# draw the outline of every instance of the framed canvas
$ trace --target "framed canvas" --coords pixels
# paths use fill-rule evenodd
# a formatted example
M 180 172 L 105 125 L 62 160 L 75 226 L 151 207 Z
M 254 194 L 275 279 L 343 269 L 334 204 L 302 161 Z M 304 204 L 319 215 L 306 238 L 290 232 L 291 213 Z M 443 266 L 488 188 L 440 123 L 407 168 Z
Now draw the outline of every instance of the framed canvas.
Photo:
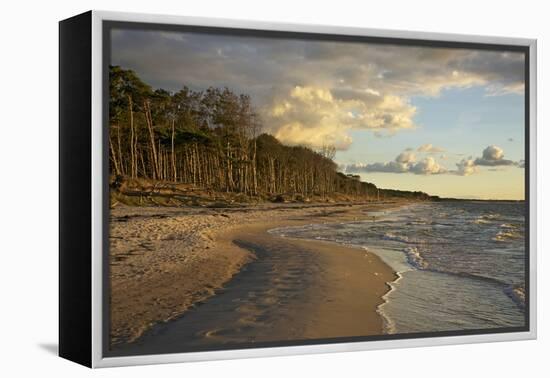
M 512 340 L 536 338 L 536 40 L 443 34 L 91 11 L 60 22 L 60 313 L 59 354 L 88 367 L 99 367 Z

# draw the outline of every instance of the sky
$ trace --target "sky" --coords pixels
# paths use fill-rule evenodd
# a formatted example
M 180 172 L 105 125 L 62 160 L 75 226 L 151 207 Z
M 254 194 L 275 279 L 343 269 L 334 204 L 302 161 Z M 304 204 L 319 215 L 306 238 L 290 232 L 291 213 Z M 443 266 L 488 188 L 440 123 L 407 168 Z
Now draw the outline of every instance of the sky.
M 262 122 L 263 129 L 288 145 L 303 145 L 316 149 L 329 144 L 336 147 L 335 160 L 342 172 L 360 175 L 362 179 L 383 188 L 418 190 L 444 197 L 486 199 L 524 199 L 524 54 L 516 52 L 410 46 L 357 42 L 291 39 L 131 29 L 112 29 L 111 34 L 111 64 L 134 70 L 151 87 L 177 91 L 184 86 L 201 91 L 209 87 L 227 87 L 237 93 L 249 94 Z

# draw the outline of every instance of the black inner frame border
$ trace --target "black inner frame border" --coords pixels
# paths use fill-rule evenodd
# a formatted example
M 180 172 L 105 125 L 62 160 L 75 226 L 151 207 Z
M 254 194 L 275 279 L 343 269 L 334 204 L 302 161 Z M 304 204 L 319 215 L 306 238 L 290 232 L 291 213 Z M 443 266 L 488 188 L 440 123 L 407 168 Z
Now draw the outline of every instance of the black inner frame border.
M 182 353 L 300 346 L 390 340 L 399 340 L 459 336 L 497 334 L 530 331 L 530 165 L 530 47 L 526 46 L 494 43 L 467 42 L 389 37 L 378 37 L 319 33 L 204 26 L 105 20 L 102 23 L 102 124 L 102 168 L 103 172 L 102 267 L 102 357 L 115 357 L 126 356 L 121 353 L 113 353 L 110 349 L 110 286 L 109 241 L 110 212 L 109 203 L 109 158 L 108 154 L 109 126 L 109 65 L 111 61 L 111 30 L 116 29 L 152 31 L 168 31 L 244 37 L 364 43 L 416 47 L 446 48 L 511 52 L 519 52 L 524 54 L 524 149 L 525 171 L 524 175 L 525 217 L 525 311 L 525 325 L 520 327 L 508 327 L 452 331 L 443 331 L 346 337 L 251 343 L 243 343 L 195 348 L 182 348 L 169 353 Z M 165 350 L 153 354 L 166 354 Z M 403 36 L 407 34 L 406 30 L 402 32 Z M 137 356 L 135 353 L 127 356 Z

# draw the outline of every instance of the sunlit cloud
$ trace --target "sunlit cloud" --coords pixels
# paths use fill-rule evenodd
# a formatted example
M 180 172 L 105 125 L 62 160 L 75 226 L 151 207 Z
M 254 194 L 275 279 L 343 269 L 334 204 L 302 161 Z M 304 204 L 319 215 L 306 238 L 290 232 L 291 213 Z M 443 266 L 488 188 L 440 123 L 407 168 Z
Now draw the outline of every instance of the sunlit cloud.
M 504 151 L 500 146 L 492 145 L 485 148 L 482 152 L 482 156 L 475 159 L 471 157 L 462 160 L 456 164 L 457 168 L 454 172 L 459 175 L 466 176 L 479 172 L 479 167 L 490 167 L 489 170 L 496 171 L 498 166 L 504 168 L 508 166 L 515 166 L 519 168 L 524 168 L 524 160 L 520 160 L 518 163 L 504 158 Z
M 328 143 L 334 145 L 338 150 L 347 149 L 352 142 L 349 131 L 353 129 L 374 130 L 388 130 L 409 129 L 415 127 L 413 120 L 416 108 L 398 97 L 389 95 L 379 96 L 372 94 L 358 98 L 345 98 L 334 96 L 330 90 L 325 88 L 295 86 L 285 95 L 280 96 L 261 112 L 266 122 L 266 128 L 282 142 L 291 145 L 299 144 L 314 147 L 319 147 Z
M 434 146 L 431 144 L 425 144 L 417 148 L 418 153 L 419 152 L 423 152 L 433 154 L 441 153 L 445 151 L 443 148 L 438 147 Z
M 351 164 L 344 167 L 345 171 L 349 173 L 364 173 L 373 172 L 396 173 L 411 173 L 419 175 L 428 175 L 443 174 L 448 172 L 446 168 L 439 164 L 431 155 L 417 162 L 416 157 L 411 151 L 404 151 L 397 156 L 393 161 L 382 163 L 379 162 L 370 164 Z
M 508 166 L 516 164 L 511 160 L 504 159 L 504 150 L 498 146 L 492 145 L 484 149 L 482 153 L 482 157 L 477 158 L 474 163 L 479 166 Z
M 457 170 L 453 172 L 455 173 L 462 176 L 469 176 L 478 172 L 478 168 L 471 156 L 470 157 L 466 159 L 462 159 L 459 163 L 456 164 L 457 168 Z

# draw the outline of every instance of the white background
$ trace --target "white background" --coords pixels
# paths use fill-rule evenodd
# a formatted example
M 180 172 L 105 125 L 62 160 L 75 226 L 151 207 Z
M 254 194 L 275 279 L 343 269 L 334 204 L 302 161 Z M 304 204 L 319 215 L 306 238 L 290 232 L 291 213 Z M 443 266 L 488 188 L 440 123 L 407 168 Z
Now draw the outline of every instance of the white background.
M 548 211 L 548 201 L 541 195 L 548 186 L 549 148 L 541 141 L 548 141 L 547 122 L 549 98 L 548 51 L 545 44 L 550 40 L 548 14 L 543 1 L 483 1 L 477 0 L 441 1 L 399 0 L 310 2 L 294 0 L 262 1 L 226 0 L 132 1 L 72 1 L 12 1 L 3 3 L 0 26 L 1 101 L 0 106 L 0 210 L 2 223 L 0 255 L 1 304 L 0 317 L 0 375 L 6 377 L 26 376 L 109 377 L 119 376 L 146 377 L 226 377 L 332 376 L 507 377 L 542 376 L 549 373 L 550 344 L 547 291 L 549 284 L 545 255 L 548 241 L 541 231 L 548 227 L 543 213 Z M 58 21 L 89 9 L 110 10 L 186 15 L 408 30 L 537 38 L 539 42 L 539 123 L 539 207 L 539 283 L 539 340 L 532 341 L 287 357 L 110 369 L 92 371 L 56 357 L 57 332 L 58 162 Z

